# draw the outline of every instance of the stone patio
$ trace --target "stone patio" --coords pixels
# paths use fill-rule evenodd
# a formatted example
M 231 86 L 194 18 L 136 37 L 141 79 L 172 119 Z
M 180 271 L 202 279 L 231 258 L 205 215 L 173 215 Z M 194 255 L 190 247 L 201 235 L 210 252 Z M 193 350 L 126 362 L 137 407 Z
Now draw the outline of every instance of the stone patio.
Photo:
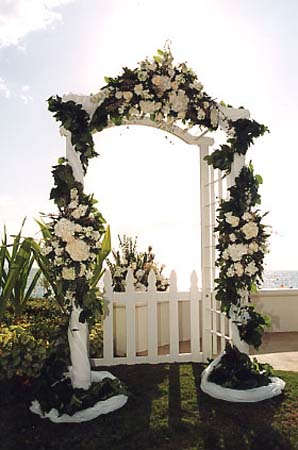
M 272 365 L 275 369 L 280 370 L 298 371 L 298 332 L 277 332 L 273 333 L 265 333 L 262 345 L 258 351 L 251 349 L 250 354 L 255 355 L 260 362 L 266 362 Z

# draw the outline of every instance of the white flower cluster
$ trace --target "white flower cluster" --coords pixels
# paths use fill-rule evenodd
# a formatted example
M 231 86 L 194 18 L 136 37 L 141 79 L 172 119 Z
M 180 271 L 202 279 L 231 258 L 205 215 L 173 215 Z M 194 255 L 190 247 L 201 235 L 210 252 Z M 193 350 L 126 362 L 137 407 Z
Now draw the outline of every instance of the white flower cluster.
M 73 281 L 78 277 L 85 277 L 87 280 L 91 278 L 93 273 L 89 265 L 95 260 L 98 250 L 101 246 L 100 240 L 101 236 L 100 232 L 94 229 L 93 226 L 83 226 L 75 221 L 86 217 L 89 206 L 85 204 L 79 204 L 79 196 L 77 188 L 73 188 L 70 192 L 70 202 L 67 209 L 68 213 L 67 217 L 60 217 L 52 226 L 52 239 L 47 241 L 46 245 L 42 249 L 42 254 L 49 257 L 60 274 L 61 278 L 68 281 Z
M 116 107 L 121 115 L 125 112 L 130 117 L 138 117 L 155 115 L 155 120 L 160 121 L 165 120 L 174 122 L 178 119 L 182 120 L 186 119 L 189 103 L 192 103 L 192 113 L 193 121 L 205 119 L 208 114 L 211 125 L 215 130 L 219 124 L 219 110 L 215 102 L 211 102 L 208 97 L 204 98 L 203 85 L 198 81 L 196 75 L 184 64 L 180 64 L 177 68 L 173 64 L 173 58 L 170 51 L 160 52 L 159 62 L 146 60 L 140 62 L 138 68 L 134 70 L 134 76 L 132 76 L 130 84 L 125 83 L 125 90 L 120 82 L 117 87 L 110 85 L 104 88 L 97 94 L 91 97 L 92 101 L 97 102 L 99 106 L 108 98 L 114 98 L 119 103 Z M 138 97 L 137 102 L 131 102 L 136 95 Z M 191 94 L 185 91 L 191 88 Z
M 235 229 L 234 232 L 229 234 L 229 244 L 222 253 L 221 257 L 228 265 L 226 272 L 226 276 L 230 278 L 235 276 L 240 277 L 245 274 L 249 276 L 254 276 L 259 270 L 254 260 L 250 258 L 242 259 L 246 256 L 253 257 L 254 254 L 260 251 L 264 251 L 264 247 L 259 245 L 255 239 L 258 237 L 259 231 L 258 225 L 254 220 L 254 215 L 248 211 L 244 213 L 241 218 L 235 215 L 231 212 L 227 212 L 225 215 L 225 221 Z M 240 226 L 241 220 L 246 222 L 244 225 Z M 246 244 L 245 241 L 252 241 Z M 243 234 L 245 240 L 243 244 Z

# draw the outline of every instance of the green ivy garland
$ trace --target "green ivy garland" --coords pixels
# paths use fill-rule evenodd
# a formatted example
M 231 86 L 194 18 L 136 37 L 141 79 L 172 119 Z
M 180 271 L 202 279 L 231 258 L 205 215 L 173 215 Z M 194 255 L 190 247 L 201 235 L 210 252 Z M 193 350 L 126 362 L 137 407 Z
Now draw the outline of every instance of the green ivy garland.
M 260 204 L 259 186 L 262 181 L 261 177 L 254 174 L 253 168 L 251 164 L 243 167 L 233 186 L 229 188 L 229 198 L 221 201 L 218 211 L 216 231 L 219 235 L 217 247 L 218 253 L 216 264 L 220 269 L 219 277 L 215 281 L 216 299 L 221 302 L 223 311 L 230 317 L 235 305 L 237 309 L 236 317 L 232 314 L 234 320 L 238 326 L 241 338 L 249 344 L 259 348 L 261 341 L 261 336 L 269 321 L 266 317 L 256 312 L 253 306 L 248 304 L 250 292 L 255 292 L 262 282 L 264 258 L 267 248 L 267 241 L 269 234 L 266 227 L 261 221 L 266 214 L 261 214 L 256 206 Z

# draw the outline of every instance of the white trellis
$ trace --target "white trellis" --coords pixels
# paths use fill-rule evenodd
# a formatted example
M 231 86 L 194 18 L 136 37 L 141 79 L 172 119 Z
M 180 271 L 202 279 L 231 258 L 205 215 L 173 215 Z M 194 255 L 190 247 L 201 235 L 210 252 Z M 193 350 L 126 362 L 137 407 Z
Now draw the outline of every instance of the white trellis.
M 167 358 L 171 361 L 175 360 L 204 361 L 216 354 L 222 349 L 226 340 L 237 340 L 237 346 L 242 348 L 242 340 L 240 343 L 237 327 L 233 328 L 224 315 L 220 312 L 220 308 L 213 295 L 214 285 L 214 280 L 216 273 L 215 264 L 216 254 L 215 250 L 216 242 L 216 237 L 213 230 L 215 223 L 215 214 L 220 198 L 224 198 L 228 187 L 232 185 L 244 164 L 244 157 L 236 155 L 230 176 L 223 180 L 221 172 L 208 166 L 204 158 L 211 153 L 214 140 L 202 134 L 197 136 L 184 129 L 162 122 L 155 122 L 143 117 L 143 119 L 123 120 L 124 125 L 142 125 L 161 129 L 174 135 L 190 145 L 195 146 L 199 149 L 200 159 L 200 177 L 201 207 L 201 234 L 201 263 L 202 287 L 199 295 L 202 300 L 201 327 L 202 346 L 200 342 L 200 335 L 196 333 L 200 318 L 196 311 L 199 309 L 197 301 L 191 301 L 192 314 L 191 331 L 191 352 L 186 356 L 179 356 L 179 340 L 177 336 L 179 323 L 177 315 L 177 301 L 169 301 L 170 319 L 170 352 Z M 126 299 L 127 329 L 127 355 L 125 359 L 126 363 L 132 363 L 136 361 L 135 293 L 131 287 Z M 76 180 L 83 184 L 84 178 L 84 173 L 78 154 L 72 146 L 69 132 L 63 129 L 63 133 L 66 138 L 66 157 Z M 114 364 L 113 335 L 113 313 L 111 307 L 110 314 L 104 321 L 104 360 L 106 364 Z M 70 94 L 63 97 L 64 101 L 72 100 L 82 105 L 87 112 L 92 115 L 96 106 L 89 97 Z M 242 109 L 220 107 L 225 117 L 232 120 L 249 117 L 249 111 Z M 156 362 L 158 349 L 157 333 L 153 333 L 151 338 L 148 342 L 148 355 L 147 362 Z M 152 328 L 157 316 L 157 301 L 148 301 L 148 323 Z M 106 279 L 105 286 L 107 298 L 111 297 L 111 287 Z M 193 282 L 189 293 L 191 298 L 195 290 Z M 149 287 L 149 293 L 154 292 L 154 287 L 152 283 Z M 172 284 L 168 295 L 174 294 Z M 157 298 L 164 293 L 155 292 Z M 225 129 L 225 122 L 220 126 Z M 115 126 L 111 122 L 110 127 Z M 118 358 L 118 363 L 122 362 Z

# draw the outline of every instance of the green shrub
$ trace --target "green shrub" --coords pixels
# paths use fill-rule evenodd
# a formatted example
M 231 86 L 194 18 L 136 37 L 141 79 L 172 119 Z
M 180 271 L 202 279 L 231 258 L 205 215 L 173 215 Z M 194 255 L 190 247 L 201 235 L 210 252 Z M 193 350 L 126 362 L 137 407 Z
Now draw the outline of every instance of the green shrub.
M 68 341 L 67 336 L 68 318 L 55 303 L 48 300 L 40 299 L 29 300 L 24 313 L 21 317 L 16 318 L 12 312 L 6 311 L 0 329 L 0 380 L 7 380 L 18 377 L 38 378 L 43 367 L 49 360 L 64 361 L 67 365 L 70 362 Z M 90 357 L 100 357 L 102 354 L 102 325 L 99 320 L 92 328 L 90 332 Z
M 11 325 L 11 326 L 0 328 L 0 379 L 3 380 L 13 378 L 17 376 L 22 377 L 35 377 L 39 376 L 41 370 L 49 354 L 49 342 L 41 339 L 36 339 L 31 333 L 30 326 Z

